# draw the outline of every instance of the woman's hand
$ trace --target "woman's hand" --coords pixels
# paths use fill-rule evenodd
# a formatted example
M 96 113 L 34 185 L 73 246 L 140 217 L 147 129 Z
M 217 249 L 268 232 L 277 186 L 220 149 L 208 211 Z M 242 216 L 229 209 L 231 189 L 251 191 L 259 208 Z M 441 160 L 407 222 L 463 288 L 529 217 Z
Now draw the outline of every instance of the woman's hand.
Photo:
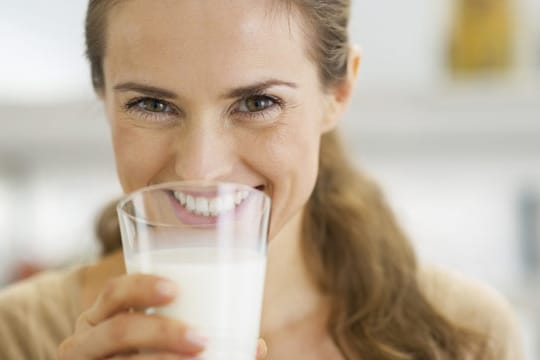
M 141 309 L 164 305 L 172 301 L 176 295 L 176 288 L 170 281 L 151 275 L 134 274 L 122 276 L 109 281 L 91 308 L 81 314 L 76 324 L 75 333 L 69 337 L 59 346 L 59 360 L 124 359 L 135 359 L 139 360 L 154 359 L 196 359 L 197 354 L 203 351 L 206 344 L 206 339 L 198 334 L 183 323 L 174 319 L 130 311 L 130 309 Z M 258 359 L 263 359 L 266 354 L 266 346 L 260 340 L 258 351 Z M 140 349 L 150 350 L 152 352 L 140 353 Z

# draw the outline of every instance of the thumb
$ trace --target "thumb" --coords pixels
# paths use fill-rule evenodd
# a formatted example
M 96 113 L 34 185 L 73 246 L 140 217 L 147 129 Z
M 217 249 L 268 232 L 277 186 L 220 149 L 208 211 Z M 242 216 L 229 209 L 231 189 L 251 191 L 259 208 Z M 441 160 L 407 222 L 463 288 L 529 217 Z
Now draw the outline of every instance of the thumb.
M 259 339 L 258 341 L 257 348 L 257 360 L 266 358 L 268 352 L 266 343 L 263 339 Z

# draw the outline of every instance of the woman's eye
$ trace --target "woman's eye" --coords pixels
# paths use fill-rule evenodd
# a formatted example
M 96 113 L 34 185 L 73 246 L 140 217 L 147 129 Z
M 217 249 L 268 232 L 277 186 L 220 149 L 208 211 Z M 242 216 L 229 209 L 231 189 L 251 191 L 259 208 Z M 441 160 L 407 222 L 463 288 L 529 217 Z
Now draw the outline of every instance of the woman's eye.
M 146 97 L 140 97 L 132 100 L 123 106 L 124 110 L 132 115 L 131 118 L 135 121 L 146 124 L 159 125 L 170 125 L 178 119 L 179 112 L 177 108 L 169 102 L 154 98 Z
M 171 108 L 169 104 L 158 99 L 146 98 L 147 99 L 142 99 L 135 103 L 134 105 L 138 107 L 140 109 L 155 113 L 158 113 L 171 112 Z
M 269 97 L 261 95 L 251 96 L 243 100 L 240 104 L 239 111 L 242 112 L 259 112 L 271 107 L 276 104 L 276 101 Z

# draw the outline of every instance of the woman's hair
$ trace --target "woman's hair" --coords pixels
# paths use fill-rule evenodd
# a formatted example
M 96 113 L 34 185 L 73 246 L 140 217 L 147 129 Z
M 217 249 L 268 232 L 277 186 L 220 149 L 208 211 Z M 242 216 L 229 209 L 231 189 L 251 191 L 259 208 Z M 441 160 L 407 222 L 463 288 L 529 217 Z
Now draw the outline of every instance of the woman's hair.
M 398 226 L 379 189 L 367 176 L 354 168 L 345 155 L 335 131 L 322 136 L 318 177 L 315 188 L 308 202 L 303 223 L 302 249 L 307 268 L 318 288 L 330 300 L 330 314 L 327 325 L 329 332 L 345 359 L 380 359 L 397 360 L 450 359 L 485 358 L 484 336 L 453 324 L 433 307 L 422 293 L 417 277 L 417 262 L 410 244 Z M 345 78 L 348 66 L 349 42 L 347 29 L 350 9 L 350 0 L 276 0 L 288 6 L 289 14 L 301 14 L 306 33 L 311 35 L 309 53 L 313 61 L 318 65 L 321 84 L 325 88 L 337 85 Z M 86 24 L 87 55 L 90 60 L 93 84 L 97 92 L 104 92 L 104 81 L 102 63 L 105 52 L 106 13 L 115 0 L 89 0 Z M 113 205 L 109 205 L 98 224 L 98 233 L 107 252 L 121 247 Z
M 122 246 L 119 222 L 116 210 L 117 205 L 119 200 L 117 199 L 110 202 L 103 207 L 97 218 L 95 229 L 96 235 L 100 242 L 101 248 L 101 253 L 104 255 L 112 253 L 121 248 Z

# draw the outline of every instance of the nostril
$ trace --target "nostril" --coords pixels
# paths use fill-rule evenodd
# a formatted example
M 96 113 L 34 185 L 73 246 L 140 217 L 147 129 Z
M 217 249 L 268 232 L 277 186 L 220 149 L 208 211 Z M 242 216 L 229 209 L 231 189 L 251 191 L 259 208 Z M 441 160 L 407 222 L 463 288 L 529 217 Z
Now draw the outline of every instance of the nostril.
M 264 191 L 265 190 L 265 186 L 263 185 L 259 185 L 254 188 L 260 191 Z

